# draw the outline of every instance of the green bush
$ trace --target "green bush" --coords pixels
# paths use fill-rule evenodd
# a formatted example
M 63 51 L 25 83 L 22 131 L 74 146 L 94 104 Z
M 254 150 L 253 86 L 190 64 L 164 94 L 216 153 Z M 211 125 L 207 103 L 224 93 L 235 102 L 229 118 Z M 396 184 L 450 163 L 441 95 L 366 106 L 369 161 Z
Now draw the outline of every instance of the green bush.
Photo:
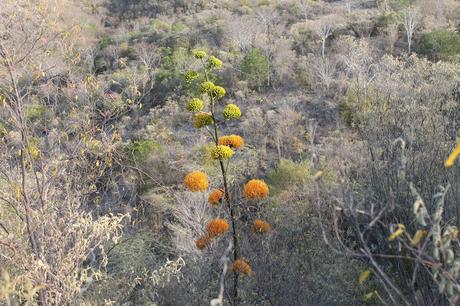
M 0 122 L 0 138 L 1 138 L 7 135 L 7 131 L 6 127 L 4 123 Z
M 426 33 L 422 37 L 419 48 L 419 52 L 428 56 L 433 59 L 442 60 L 448 60 L 457 55 L 460 54 L 460 35 L 453 31 L 448 29 L 441 29 Z
M 270 69 L 270 65 L 268 57 L 264 55 L 260 49 L 253 49 L 245 55 L 241 64 L 242 79 L 249 81 L 250 85 L 254 87 L 260 87 L 267 83 L 269 75 Z
M 162 48 L 162 63 L 160 68 L 156 76 L 157 82 L 172 88 L 179 85 L 178 84 L 182 83 L 183 75 L 183 69 L 186 65 L 189 54 L 188 50 L 184 48 L 179 48 L 175 49 L 169 48 Z
M 313 190 L 313 183 L 315 179 L 316 171 L 312 172 L 310 163 L 310 160 L 304 160 L 297 162 L 286 159 L 281 159 L 274 170 L 268 173 L 267 181 L 270 187 L 271 196 L 279 196 L 283 197 L 283 194 L 290 193 L 295 193 L 301 191 Z M 337 183 L 337 177 L 328 165 L 325 160 L 321 158 L 317 166 L 317 171 L 322 173 L 321 176 L 324 184 L 329 187 L 334 187 Z
M 189 31 L 190 30 L 186 23 L 181 22 L 177 22 L 172 25 L 171 30 L 174 33 L 179 33 L 177 34 L 184 33 L 185 33 Z
M 126 108 L 129 104 L 121 95 L 117 95 L 113 98 L 111 98 L 101 99 L 101 105 L 100 105 L 103 109 L 105 111 L 109 111 L 112 113 L 117 113 L 121 112 L 126 109 Z
M 111 74 L 111 90 L 115 91 L 116 92 L 121 92 L 125 89 L 130 85 L 130 76 L 131 78 L 130 72 L 127 68 L 122 70 L 118 70 Z
M 169 31 L 171 28 L 171 26 L 167 23 L 160 19 L 155 19 L 151 22 L 150 27 L 151 31 Z
M 102 155 L 104 152 L 104 144 L 99 140 L 92 137 L 85 137 L 83 140 L 84 144 L 88 151 L 89 152 L 95 155 Z
M 377 25 L 378 27 L 385 28 L 392 24 L 394 24 L 398 23 L 400 18 L 399 14 L 393 11 L 389 11 L 381 14 L 377 19 Z
M 151 140 L 136 140 L 131 143 L 128 147 L 129 157 L 131 161 L 138 163 L 145 163 L 149 157 L 156 152 L 162 152 L 162 146 L 156 142 Z
M 137 58 L 136 50 L 132 47 L 126 42 L 120 44 L 120 55 L 121 57 L 125 57 L 132 60 Z
M 356 112 L 354 111 L 352 106 L 348 103 L 344 101 L 339 106 L 340 114 L 342 118 L 348 126 L 353 127 L 355 127 L 358 122 L 358 118 Z
M 94 71 L 98 74 L 99 74 L 106 71 L 110 68 L 110 60 L 103 55 L 101 54 L 99 54 L 95 56 L 94 61 Z
M 41 119 L 45 116 L 46 112 L 46 106 L 43 105 L 37 102 L 34 102 L 34 103 L 27 106 L 26 106 L 25 110 L 26 118 L 31 121 L 33 122 Z
M 110 45 L 112 45 L 114 42 L 112 38 L 108 36 L 104 36 L 100 38 L 98 43 L 101 50 L 104 49 Z
M 409 7 L 412 3 L 414 1 L 410 0 L 391 0 L 390 3 L 391 8 L 395 10 L 400 10 Z
M 278 164 L 275 170 L 268 174 L 268 182 L 270 186 L 270 189 L 273 195 L 276 195 L 281 192 L 291 189 L 295 187 L 312 181 L 312 176 L 310 170 L 310 166 L 308 161 L 304 161 L 297 163 L 291 160 L 281 159 Z
M 412 4 L 413 0 L 378 0 L 377 2 L 379 5 L 388 6 L 392 9 L 396 11 L 401 10 L 408 7 Z

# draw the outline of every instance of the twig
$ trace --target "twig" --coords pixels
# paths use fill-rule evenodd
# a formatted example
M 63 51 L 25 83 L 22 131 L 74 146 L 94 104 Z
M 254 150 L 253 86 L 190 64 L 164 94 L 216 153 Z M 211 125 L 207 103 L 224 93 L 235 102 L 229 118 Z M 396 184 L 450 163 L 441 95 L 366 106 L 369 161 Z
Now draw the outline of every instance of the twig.
M 221 260 L 223 264 L 223 267 L 219 283 L 220 284 L 219 293 L 218 297 L 212 300 L 211 301 L 211 306 L 223 306 L 224 301 L 225 281 L 225 277 L 227 273 L 228 269 L 228 264 L 230 260 L 229 255 L 231 252 L 233 248 L 233 241 L 229 239 L 229 244 L 227 248 L 222 256 Z

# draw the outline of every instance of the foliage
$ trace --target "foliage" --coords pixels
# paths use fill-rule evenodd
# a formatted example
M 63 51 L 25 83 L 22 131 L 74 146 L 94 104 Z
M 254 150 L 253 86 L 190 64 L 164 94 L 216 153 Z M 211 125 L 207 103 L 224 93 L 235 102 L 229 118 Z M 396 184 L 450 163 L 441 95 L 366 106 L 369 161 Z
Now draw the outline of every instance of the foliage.
M 0 203 L 1 224 L 0 237 L 0 264 L 2 268 L 1 301 L 13 305 L 26 303 L 46 305 L 70 304 L 96 279 L 100 277 L 102 268 L 106 267 L 105 244 L 111 240 L 116 241 L 120 236 L 126 214 L 96 213 L 90 210 L 88 205 L 99 202 L 98 182 L 112 166 L 112 141 L 104 138 L 104 144 L 96 138 L 103 138 L 90 130 L 92 126 L 97 124 L 97 120 L 86 120 L 86 128 L 80 125 L 78 135 L 67 133 L 67 121 L 73 116 L 67 114 L 66 107 L 76 107 L 80 101 L 81 111 L 91 106 L 89 94 L 81 89 L 94 88 L 94 78 L 83 76 L 78 66 L 82 49 L 86 47 L 79 33 L 84 22 L 92 19 L 82 11 L 78 14 L 71 14 L 69 8 L 75 5 L 69 1 L 54 2 L 44 0 L 35 2 L 23 1 L 7 1 L 2 3 L 2 12 L 5 18 L 0 20 L 0 94 L 3 98 L 0 113 L 3 119 L 9 118 L 8 137 L 0 145 Z M 87 118 L 83 112 L 80 117 Z
M 413 0 L 391 0 L 389 1 L 390 7 L 394 10 L 400 10 L 410 6 L 412 4 Z
M 230 303 L 238 305 L 437 305 L 458 304 L 458 244 L 460 173 L 458 166 L 459 95 L 458 35 L 453 26 L 459 24 L 460 4 L 453 0 L 436 1 L 381 0 L 376 1 L 244 0 L 209 1 L 197 0 L 94 0 L 88 1 L 2 0 L 0 35 L 0 305 L 198 305 Z M 418 26 L 409 38 L 402 23 L 407 11 L 416 12 Z M 407 54 L 407 39 L 414 44 L 417 54 Z
M 129 155 L 133 162 L 142 164 L 146 162 L 152 155 L 156 153 L 161 152 L 162 148 L 161 145 L 152 140 L 136 140 L 131 143 L 127 148 L 128 152 L 128 157 Z
M 170 88 L 180 85 L 182 80 L 182 70 L 185 66 L 188 58 L 188 51 L 184 48 L 173 49 L 169 48 L 164 48 L 162 51 L 162 56 L 163 60 L 159 70 L 156 75 L 157 82 L 161 83 Z
M 312 182 L 312 175 L 310 170 L 309 161 L 304 161 L 299 163 L 289 160 L 281 159 L 278 164 L 275 170 L 268 174 L 268 183 L 269 183 L 274 195 L 278 194 L 283 191 L 309 184 Z
M 423 34 L 420 43 L 419 48 L 419 52 L 430 57 L 437 60 L 445 60 L 456 59 L 457 54 L 460 54 L 460 35 L 454 31 L 449 29 L 440 29 L 427 33 Z
M 248 81 L 252 87 L 256 87 L 258 88 L 267 84 L 267 82 L 270 70 L 270 63 L 267 57 L 263 53 L 260 49 L 253 49 L 246 53 L 241 63 L 241 70 L 243 79 Z
M 26 107 L 25 111 L 27 119 L 31 121 L 36 121 L 40 119 L 45 119 L 43 118 L 46 113 L 46 108 L 44 105 L 37 103 L 35 104 L 33 104 Z
M 2 122 L 0 122 L 0 138 L 2 138 L 6 136 L 7 134 L 7 129 L 4 123 Z

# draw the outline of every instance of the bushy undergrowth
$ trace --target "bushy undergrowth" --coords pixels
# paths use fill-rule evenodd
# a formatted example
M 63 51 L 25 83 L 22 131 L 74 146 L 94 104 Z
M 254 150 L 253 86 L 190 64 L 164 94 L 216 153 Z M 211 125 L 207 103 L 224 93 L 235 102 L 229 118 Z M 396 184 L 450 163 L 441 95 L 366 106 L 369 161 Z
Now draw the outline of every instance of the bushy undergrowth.
M 96 0 L 90 1 L 4 0 L 0 30 L 0 304 L 81 305 L 220 305 L 231 302 L 235 305 L 454 305 L 459 302 L 458 213 L 459 185 L 458 148 L 460 69 L 458 65 L 460 39 L 455 27 L 459 22 L 460 5 L 454 1 L 320 1 L 298 0 L 268 1 L 236 0 L 224 1 Z

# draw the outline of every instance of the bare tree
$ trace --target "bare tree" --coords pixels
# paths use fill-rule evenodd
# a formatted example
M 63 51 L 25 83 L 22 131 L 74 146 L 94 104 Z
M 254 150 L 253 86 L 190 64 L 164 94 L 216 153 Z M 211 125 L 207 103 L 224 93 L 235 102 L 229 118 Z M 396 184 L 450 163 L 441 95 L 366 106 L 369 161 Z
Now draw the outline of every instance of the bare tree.
M 353 3 L 354 5 L 353 1 L 349 0 L 346 0 L 345 2 L 345 6 L 347 10 L 347 13 L 350 14 L 351 14 L 352 9 L 353 7 Z
M 417 10 L 413 8 L 410 8 L 404 11 L 404 27 L 406 31 L 408 47 L 408 51 L 409 55 L 411 53 L 411 49 L 412 39 L 415 29 L 418 23 L 418 14 Z
M 351 79 L 351 84 L 350 89 L 355 93 L 358 104 L 360 104 L 367 101 L 368 91 L 369 87 L 372 83 L 374 81 L 376 68 L 374 63 L 375 59 L 375 52 L 367 40 L 364 39 L 360 40 L 346 40 L 347 47 L 346 55 L 342 58 Z
M 279 16 L 278 15 L 275 9 L 271 7 L 263 7 L 256 12 L 256 16 L 258 20 L 264 27 L 266 35 L 269 35 L 271 29 L 276 22 Z
M 288 105 L 281 105 L 278 111 L 272 110 L 267 111 L 266 116 L 266 121 L 268 126 L 273 132 L 271 139 L 271 144 L 276 147 L 277 155 L 278 159 L 280 159 L 289 154 L 285 153 L 292 153 L 293 147 L 291 142 L 287 142 L 286 139 L 295 139 L 303 130 L 299 127 L 303 126 L 303 116 L 294 110 Z M 282 118 L 286 118 L 288 120 L 282 120 Z
M 315 60 L 313 66 L 315 71 L 318 78 L 324 86 L 328 89 L 334 80 L 334 78 L 336 71 L 336 63 L 332 61 L 325 58 L 323 58 Z
M 225 30 L 228 34 L 231 42 L 242 51 L 248 51 L 253 47 L 256 36 L 264 30 L 258 20 L 252 17 L 243 16 L 241 17 L 237 17 L 232 15 L 228 20 L 225 27 Z
M 306 19 L 308 18 L 312 10 L 311 5 L 307 0 L 300 0 L 299 5 L 302 12 L 303 17 Z
M 160 58 L 159 53 L 157 49 L 154 45 L 145 43 L 146 42 L 142 42 L 136 45 L 137 55 L 138 55 L 140 60 L 145 67 L 145 68 L 149 69 L 153 69 L 160 65 Z
M 265 40 L 266 47 L 261 48 L 267 57 L 269 61 L 270 66 L 269 71 L 267 78 L 267 85 L 270 86 L 271 82 L 271 69 L 273 57 L 273 50 L 270 48 L 273 44 L 273 33 L 277 22 L 279 18 L 279 15 L 273 7 L 263 7 L 256 12 L 257 19 L 261 25 L 262 24 L 264 28 L 266 41 Z
M 108 239 L 118 237 L 122 227 L 121 222 L 124 217 L 111 215 L 101 216 L 84 211 L 96 188 L 96 181 L 107 168 L 103 151 L 109 150 L 110 144 L 96 139 L 94 133 L 90 132 L 93 121 L 86 122 L 87 130 L 81 132 L 87 136 L 81 138 L 69 136 L 65 123 L 68 118 L 53 110 L 70 100 L 64 93 L 56 94 L 62 87 L 57 80 L 71 74 L 72 64 L 80 58 L 80 51 L 75 48 L 74 39 L 79 37 L 81 27 L 78 22 L 67 16 L 64 7 L 68 1 L 57 2 L 44 0 L 31 1 L 21 0 L 2 1 L 2 15 L 0 19 L 0 96 L 3 102 L 0 106 L 0 119 L 11 118 L 6 141 L 0 143 L 0 212 L 1 218 L 0 245 L 0 267 L 11 273 L 10 277 L 16 285 L 6 298 L 6 304 L 21 304 L 26 301 L 32 304 L 47 305 L 69 304 L 93 281 L 93 277 L 102 263 L 96 260 L 95 252 L 101 255 L 99 259 L 104 259 L 103 243 Z M 21 295 L 20 280 L 24 280 L 33 288 L 27 297 Z M 36 125 L 48 118 L 56 122 L 54 126 L 43 124 L 38 131 Z M 99 159 L 95 160 L 90 148 L 97 148 Z M 77 87 L 84 85 L 74 82 L 72 89 L 74 98 Z M 78 101 L 90 102 L 81 96 Z M 70 59 L 70 66 L 65 61 L 66 57 Z M 94 77 L 86 76 L 87 82 Z M 72 83 L 69 76 L 65 81 Z
M 323 19 L 325 20 L 321 20 L 317 26 L 317 27 L 316 31 L 319 36 L 321 40 L 321 54 L 324 59 L 325 53 L 325 49 L 327 38 L 331 36 L 333 32 L 334 27 L 334 23 L 329 19 Z

